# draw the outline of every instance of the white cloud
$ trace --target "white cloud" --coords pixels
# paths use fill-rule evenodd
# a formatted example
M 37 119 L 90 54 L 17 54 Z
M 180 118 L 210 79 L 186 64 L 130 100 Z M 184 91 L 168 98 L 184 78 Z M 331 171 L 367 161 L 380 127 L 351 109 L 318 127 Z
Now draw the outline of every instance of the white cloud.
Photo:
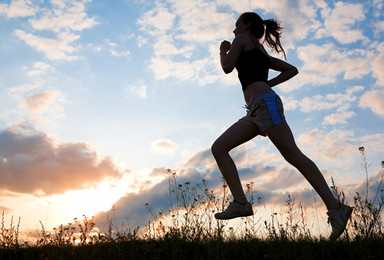
M 81 35 L 74 34 L 73 31 L 79 32 L 80 31 L 91 28 L 97 24 L 95 18 L 89 18 L 85 10 L 85 4 L 91 0 L 73 1 L 55 0 L 50 3 L 49 7 L 42 7 L 30 15 L 35 15 L 27 20 L 35 30 L 52 32 L 56 35 L 53 37 L 39 36 L 39 32 L 30 33 L 24 30 L 17 29 L 13 32 L 18 38 L 24 41 L 29 45 L 39 51 L 44 53 L 50 60 L 74 60 L 80 58 L 71 54 L 77 51 L 77 47 L 73 46 L 73 42 L 79 39 Z
M 372 110 L 372 112 L 373 112 L 382 117 L 384 117 L 384 91 L 380 90 L 371 90 L 373 91 L 368 91 L 364 93 L 364 94 L 361 98 L 359 104 L 360 107 L 364 108 L 368 108 Z
M 146 32 L 153 36 L 163 35 L 174 26 L 174 21 L 176 17 L 175 14 L 171 13 L 165 5 L 157 0 L 156 5 L 153 9 L 146 12 L 137 22 L 141 30 Z
M 45 30 L 52 31 L 58 33 L 61 31 L 66 30 L 81 31 L 85 29 L 89 29 L 98 24 L 94 18 L 89 18 L 85 10 L 85 3 L 90 1 L 67 1 L 58 0 L 54 1 L 51 1 L 52 5 L 52 9 L 45 9 L 42 11 L 43 15 L 40 19 L 34 18 L 29 20 L 29 21 L 33 28 L 37 30 Z
M 356 115 L 356 113 L 352 111 L 343 111 L 335 113 L 325 117 L 322 124 L 327 125 L 346 124 L 348 119 Z
M 80 38 L 80 36 L 73 34 L 69 32 L 62 32 L 58 34 L 56 39 L 53 39 L 36 36 L 32 34 L 25 32 L 21 30 L 15 30 L 15 35 L 22 40 L 23 40 L 29 45 L 39 51 L 44 53 L 49 59 L 54 60 L 74 60 L 80 58 L 77 56 L 69 55 L 76 51 L 75 47 L 71 46 L 71 42 L 72 43 Z
M 384 146 L 382 145 L 384 142 L 384 133 L 375 133 L 377 134 L 373 134 L 362 136 L 358 138 L 359 144 L 363 145 L 366 149 L 368 151 L 372 154 L 376 153 L 380 155 L 379 160 L 380 158 L 383 162 L 382 153 L 384 153 Z
M 365 20 L 364 8 L 364 4 L 356 4 L 340 2 L 336 2 L 333 9 L 326 7 L 320 11 L 324 20 L 324 27 L 319 29 L 315 36 L 318 38 L 322 38 L 330 36 L 334 38 L 339 42 L 343 44 L 353 43 L 359 40 L 367 40 L 367 38 L 363 35 L 363 31 L 358 29 L 354 29 L 354 27 L 357 23 Z
M 187 0 L 189 1 L 168 0 L 171 4 L 171 9 L 177 16 L 176 33 L 175 38 L 190 42 L 206 43 L 207 42 L 217 41 L 230 34 L 233 35 L 232 32 L 236 19 L 235 17 L 226 13 L 218 11 L 218 4 L 212 1 L 199 0 L 197 1 Z M 232 30 L 228 30 L 230 27 Z
M 131 53 L 130 52 L 129 50 L 123 51 L 119 51 L 112 49 L 111 48 L 110 52 L 112 56 L 121 57 L 129 57 Z
M 147 12 L 137 22 L 143 32 L 155 38 L 147 42 L 153 42 L 154 55 L 150 60 L 149 68 L 153 71 L 156 79 L 165 79 L 170 77 L 174 77 L 180 80 L 196 80 L 200 86 L 216 81 L 222 73 L 219 69 L 218 50 L 219 41 L 226 35 L 230 36 L 234 26 L 235 18 L 230 15 L 218 12 L 217 6 L 214 2 L 204 1 L 190 1 L 158 1 L 155 7 Z M 209 50 L 209 54 L 197 55 L 201 49 Z
M 380 43 L 376 48 L 376 54 L 372 62 L 372 68 L 373 76 L 377 78 L 377 84 L 381 86 L 384 86 L 384 43 Z
M 374 13 L 374 17 L 377 18 L 379 18 L 382 14 L 382 10 L 384 7 L 384 1 L 382 0 L 373 0 L 372 7 Z
M 0 15 L 5 15 L 9 18 L 25 17 L 32 16 L 37 12 L 37 8 L 33 6 L 33 3 L 29 0 L 13 0 L 9 3 L 11 4 L 6 4 L 0 3 Z
M 350 140 L 354 135 L 353 131 L 348 131 L 334 130 L 328 133 L 326 133 L 318 129 L 314 129 L 298 137 L 297 141 L 300 147 L 304 147 L 304 151 L 306 151 L 316 158 L 316 160 L 322 159 L 328 162 L 332 162 L 341 165 L 345 165 L 353 161 L 356 147 L 350 144 Z
M 33 84 L 26 84 L 19 86 L 13 87 L 8 90 L 8 93 L 12 96 L 16 97 L 17 98 L 21 97 L 24 94 L 35 90 L 41 88 L 41 83 L 37 83 Z
M 140 82 L 138 84 L 128 87 L 124 90 L 127 92 L 133 93 L 139 97 L 142 98 L 147 98 L 147 87 L 144 83 Z
M 301 111 L 306 112 L 325 110 L 339 107 L 343 107 L 357 100 L 357 94 L 365 89 L 361 86 L 357 86 L 347 89 L 345 93 L 329 94 L 324 95 L 326 96 L 318 95 L 310 97 L 305 97 L 299 101 L 289 100 L 292 108 L 299 108 Z
M 314 86 L 324 85 L 336 82 L 339 75 L 342 75 L 345 80 L 359 79 L 368 74 L 371 73 L 371 66 L 370 64 L 375 55 L 371 50 L 361 49 L 352 49 L 340 48 L 330 43 L 319 46 L 321 45 L 310 44 L 306 46 L 297 47 L 297 52 L 298 58 L 304 63 L 299 70 L 299 74 L 291 80 L 284 84 L 281 90 L 287 92 L 301 87 L 307 84 Z
M 143 47 L 143 46 L 148 44 L 148 39 L 144 37 L 141 35 L 140 35 L 136 37 L 136 40 L 139 48 Z
M 375 30 L 374 31 L 374 35 L 375 37 L 379 37 L 380 35 L 380 34 L 384 33 L 384 21 L 379 21 L 375 23 L 374 26 Z
M 35 62 L 32 67 L 32 69 L 26 74 L 29 76 L 33 77 L 37 77 L 42 75 L 46 73 L 47 73 L 48 70 L 52 69 L 52 66 L 44 62 Z
M 359 27 L 359 23 L 366 20 L 363 4 L 356 4 L 337 2 L 331 7 L 324 1 L 297 0 L 293 1 L 286 0 L 273 2 L 264 0 L 252 1 L 223 0 L 216 2 L 202 0 L 192 1 L 161 0 L 156 2 L 156 6 L 143 15 L 137 22 L 143 32 L 154 38 L 153 43 L 154 55 L 150 60 L 149 66 L 157 79 L 164 79 L 174 77 L 180 80 L 198 80 L 201 85 L 218 81 L 233 84 L 234 82 L 223 76 L 216 57 L 219 42 L 226 37 L 229 41 L 233 36 L 232 31 L 238 14 L 251 10 L 262 10 L 261 15 L 268 13 L 265 19 L 274 18 L 283 21 L 284 28 L 282 41 L 286 48 L 296 48 L 294 42 L 305 38 L 313 32 L 317 33 L 317 38 L 332 36 L 342 43 L 351 43 L 360 40 L 368 41 Z M 340 74 L 345 80 L 359 79 L 371 73 L 371 63 L 375 56 L 371 49 L 362 49 L 341 48 L 331 43 L 319 45 L 312 44 L 297 48 L 297 53 L 303 65 L 298 76 L 283 85 L 281 89 L 286 92 L 299 88 L 305 84 L 322 85 L 336 82 Z M 203 57 L 199 56 L 201 48 L 208 49 L 208 54 Z M 236 12 L 221 13 L 220 8 L 225 7 Z M 320 10 L 325 24 L 321 25 Z
M 178 145 L 176 143 L 169 139 L 158 139 L 160 140 L 153 141 L 151 144 L 151 148 L 153 152 L 158 153 L 172 153 L 178 149 Z

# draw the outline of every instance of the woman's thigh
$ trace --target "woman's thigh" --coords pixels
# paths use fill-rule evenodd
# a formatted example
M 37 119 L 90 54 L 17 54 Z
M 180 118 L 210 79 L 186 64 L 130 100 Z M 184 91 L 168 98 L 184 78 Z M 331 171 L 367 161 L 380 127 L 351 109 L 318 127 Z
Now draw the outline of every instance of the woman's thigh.
M 269 138 L 271 141 L 280 152 L 283 156 L 283 157 L 289 161 L 302 155 L 302 153 L 298 147 L 295 141 L 294 137 L 290 128 L 288 124 L 279 124 L 267 130 L 267 134 Z
M 235 123 L 224 132 L 213 144 L 212 149 L 218 148 L 220 150 L 228 152 L 234 148 L 252 139 L 261 133 L 259 129 L 255 124 L 244 120 L 240 120 Z

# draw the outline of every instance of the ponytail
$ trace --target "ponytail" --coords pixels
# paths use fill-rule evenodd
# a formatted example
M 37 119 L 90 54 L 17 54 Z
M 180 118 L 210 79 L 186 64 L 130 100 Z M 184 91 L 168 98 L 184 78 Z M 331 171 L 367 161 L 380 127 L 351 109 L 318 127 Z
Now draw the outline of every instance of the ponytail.
M 282 52 L 285 59 L 286 57 L 285 52 L 281 44 L 280 39 L 282 29 L 283 29 L 278 21 L 274 19 L 264 20 L 257 14 L 253 12 L 247 12 L 240 15 L 240 17 L 244 23 L 251 23 L 251 32 L 257 39 L 261 39 L 264 35 L 264 42 L 266 41 L 267 45 L 271 48 L 278 53 Z
M 264 20 L 263 23 L 265 26 L 265 37 L 264 41 L 266 41 L 268 46 L 270 47 L 278 53 L 282 52 L 284 56 L 286 59 L 286 55 L 284 50 L 281 44 L 280 39 L 282 29 L 283 29 L 278 21 L 274 19 L 270 19 L 268 20 Z M 272 36 L 274 37 L 272 39 L 271 35 Z

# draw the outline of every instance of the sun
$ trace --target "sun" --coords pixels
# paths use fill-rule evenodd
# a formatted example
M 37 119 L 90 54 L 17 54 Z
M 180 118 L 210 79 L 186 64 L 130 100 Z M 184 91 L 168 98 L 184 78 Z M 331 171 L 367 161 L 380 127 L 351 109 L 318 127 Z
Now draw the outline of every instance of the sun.
M 61 195 L 57 195 L 47 198 L 46 209 L 48 228 L 52 228 L 61 224 L 65 224 L 73 221 L 74 218 L 80 219 L 84 216 L 90 218 L 100 212 L 106 211 L 110 210 L 117 201 L 126 194 L 132 192 L 128 180 L 124 179 L 118 180 L 108 180 L 101 182 L 94 187 L 82 190 L 70 190 Z

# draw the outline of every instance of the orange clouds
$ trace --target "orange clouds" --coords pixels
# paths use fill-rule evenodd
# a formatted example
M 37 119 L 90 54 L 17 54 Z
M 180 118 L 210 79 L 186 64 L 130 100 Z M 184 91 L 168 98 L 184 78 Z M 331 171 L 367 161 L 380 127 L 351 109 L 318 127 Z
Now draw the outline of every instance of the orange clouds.
M 117 170 L 111 158 L 105 157 L 100 157 L 94 149 L 85 143 L 55 143 L 48 135 L 29 128 L 23 127 L 21 128 L 10 128 L 0 131 L 0 175 L 1 177 L 0 190 L 7 190 L 20 193 L 28 193 L 36 195 L 47 195 L 63 193 L 68 190 L 73 189 L 81 189 L 89 187 L 99 182 L 108 178 L 121 178 L 123 173 Z

